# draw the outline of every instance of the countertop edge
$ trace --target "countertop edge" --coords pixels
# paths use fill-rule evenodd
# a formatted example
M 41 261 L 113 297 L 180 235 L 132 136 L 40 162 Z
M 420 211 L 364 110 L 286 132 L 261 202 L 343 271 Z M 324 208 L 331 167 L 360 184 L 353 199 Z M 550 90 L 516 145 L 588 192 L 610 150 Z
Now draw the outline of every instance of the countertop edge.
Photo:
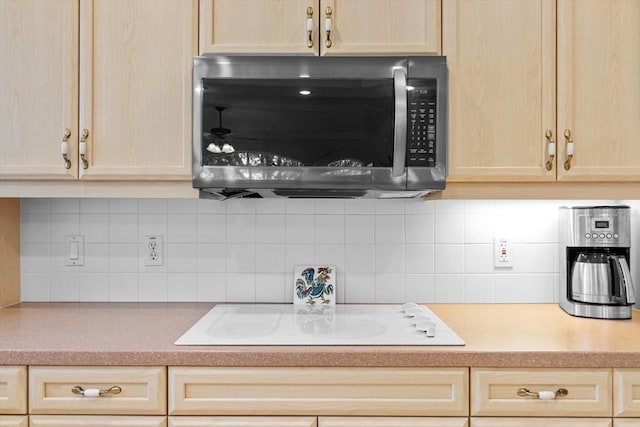
M 340 349 L 335 351 L 325 350 L 319 354 L 316 349 L 309 347 L 284 347 L 276 351 L 257 347 L 244 347 L 240 349 L 219 351 L 203 350 L 166 352 L 148 351 L 110 351 L 88 352 L 66 351 L 0 351 L 0 365 L 65 366 L 187 366 L 236 367 L 306 367 L 309 357 L 313 357 L 315 366 L 336 367 L 395 367 L 408 368 L 431 367 L 493 367 L 510 368 L 529 367 L 552 368 L 628 368 L 640 366 L 640 352 L 593 352 L 555 351 L 551 352 L 539 351 L 515 352 L 500 351 L 492 352 L 468 352 L 456 354 L 445 352 L 425 352 L 394 350 L 382 348 L 344 350 Z

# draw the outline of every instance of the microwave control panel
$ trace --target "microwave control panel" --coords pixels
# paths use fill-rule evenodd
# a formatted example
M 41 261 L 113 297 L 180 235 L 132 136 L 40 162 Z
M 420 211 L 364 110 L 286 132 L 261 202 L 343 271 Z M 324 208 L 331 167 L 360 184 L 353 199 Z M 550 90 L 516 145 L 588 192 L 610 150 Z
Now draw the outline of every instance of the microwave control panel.
M 430 167 L 435 167 L 436 163 L 436 94 L 437 88 L 435 79 L 407 79 L 407 86 L 411 89 L 407 91 L 408 112 L 407 135 L 407 166 Z
M 408 112 L 407 135 L 407 166 L 430 167 L 436 167 L 436 153 L 437 149 L 436 144 L 436 99 L 437 87 L 435 79 L 407 79 L 407 85 L 409 89 L 407 92 Z

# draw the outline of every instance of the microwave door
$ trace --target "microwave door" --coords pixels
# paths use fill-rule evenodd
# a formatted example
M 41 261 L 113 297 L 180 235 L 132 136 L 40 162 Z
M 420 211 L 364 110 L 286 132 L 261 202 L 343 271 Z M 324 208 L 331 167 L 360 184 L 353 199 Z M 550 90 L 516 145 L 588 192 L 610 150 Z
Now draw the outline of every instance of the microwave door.
M 226 166 L 275 168 L 284 167 L 308 168 L 307 177 L 315 171 L 323 174 L 319 179 L 331 172 L 335 175 L 344 171 L 343 175 L 367 185 L 372 179 L 372 169 L 385 169 L 390 177 L 395 157 L 400 159 L 399 169 L 404 173 L 405 155 L 394 154 L 394 139 L 398 140 L 395 151 L 404 152 L 406 147 L 406 136 L 394 137 L 394 127 L 397 108 L 394 101 L 394 83 L 392 78 L 338 78 L 245 79 L 226 78 L 205 80 L 201 135 L 204 139 L 201 147 L 203 166 Z M 406 94 L 401 89 L 402 107 L 406 112 Z M 225 144 L 233 146 L 234 152 L 224 151 Z M 406 117 L 402 117 L 405 130 L 399 135 L 406 135 Z M 322 171 L 318 168 L 329 168 L 333 170 Z M 407 84 L 401 79 L 399 86 Z
M 407 87 L 405 70 L 400 69 L 394 69 L 394 87 L 395 109 L 394 130 L 393 153 L 393 158 L 392 177 L 398 177 L 403 176 L 405 172 L 406 146 L 407 132 L 407 97 L 406 93 Z

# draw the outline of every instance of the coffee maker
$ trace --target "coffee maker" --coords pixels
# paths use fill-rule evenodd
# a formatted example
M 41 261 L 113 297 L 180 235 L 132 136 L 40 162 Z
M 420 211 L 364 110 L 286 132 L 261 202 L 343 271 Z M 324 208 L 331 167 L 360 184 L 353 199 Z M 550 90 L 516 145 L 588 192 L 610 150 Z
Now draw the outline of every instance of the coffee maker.
M 591 207 L 559 207 L 559 246 L 560 290 L 559 301 L 562 309 L 573 316 L 606 319 L 631 319 L 632 306 L 635 302 L 634 289 L 629 268 L 631 235 L 630 230 L 630 208 L 626 206 L 595 206 Z

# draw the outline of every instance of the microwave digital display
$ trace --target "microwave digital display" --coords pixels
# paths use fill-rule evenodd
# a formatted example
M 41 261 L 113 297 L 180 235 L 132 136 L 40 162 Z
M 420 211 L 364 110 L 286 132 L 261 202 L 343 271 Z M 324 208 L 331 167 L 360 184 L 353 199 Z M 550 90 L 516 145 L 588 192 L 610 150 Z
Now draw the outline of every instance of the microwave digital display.
M 607 220 L 596 220 L 595 223 L 595 228 L 598 229 L 608 229 L 609 227 L 609 221 Z

